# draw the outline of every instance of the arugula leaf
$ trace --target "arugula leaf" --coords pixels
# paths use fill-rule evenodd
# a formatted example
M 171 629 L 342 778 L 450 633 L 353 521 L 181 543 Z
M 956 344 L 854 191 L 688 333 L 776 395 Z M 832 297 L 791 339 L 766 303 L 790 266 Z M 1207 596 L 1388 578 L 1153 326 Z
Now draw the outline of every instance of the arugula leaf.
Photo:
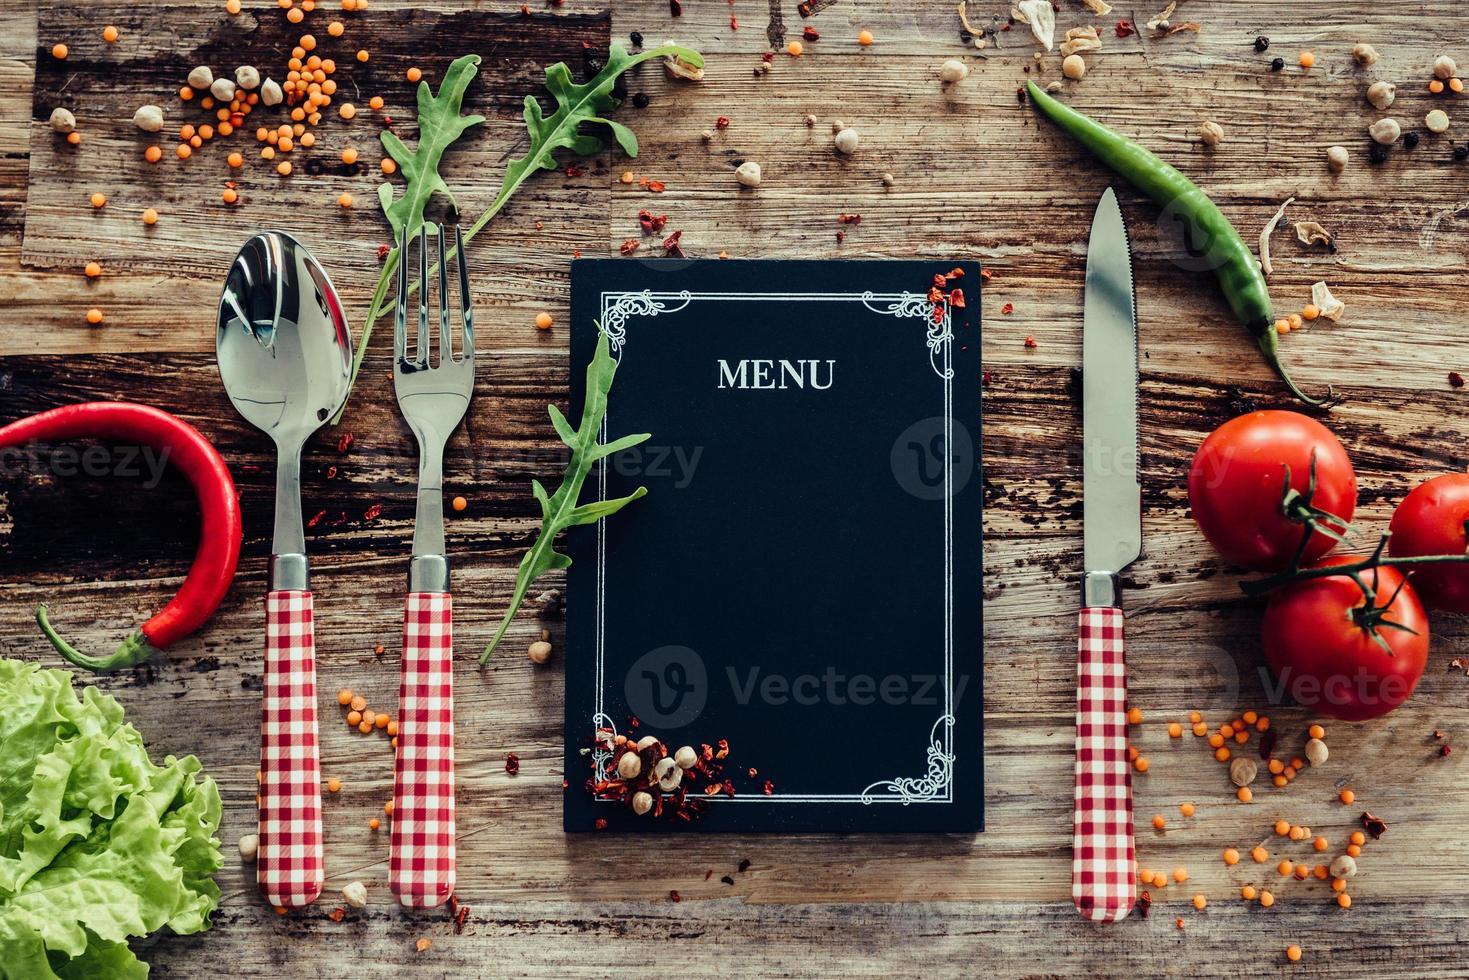
M 607 338 L 599 326 L 596 350 L 586 372 L 586 397 L 580 427 L 574 430 L 562 412 L 554 405 L 548 405 L 548 413 L 557 434 L 572 451 L 561 486 L 550 496 L 538 480 L 532 480 L 532 490 L 542 509 L 542 524 L 535 541 L 520 563 L 511 603 L 492 640 L 481 655 L 481 666 L 486 663 L 507 630 L 533 581 L 549 569 L 563 569 L 571 565 L 570 557 L 554 549 L 555 537 L 561 531 L 577 525 L 591 524 L 618 511 L 631 502 L 645 495 L 646 488 L 642 487 L 622 498 L 578 504 L 584 480 L 598 461 L 647 440 L 651 434 L 643 433 L 628 435 L 607 443 L 600 443 L 597 438 L 608 408 L 608 396 L 616 372 L 616 361 L 611 357 Z
M 114 699 L 89 686 L 78 699 L 70 672 L 0 658 L 0 978 L 143 978 L 148 970 L 130 951 L 126 941 L 164 928 L 183 934 L 205 931 L 221 894 L 212 877 L 223 863 L 216 834 L 221 816 L 220 796 L 212 779 L 195 779 L 201 767 L 194 756 L 153 763 L 137 730 L 123 722 L 123 710 Z
M 547 67 L 545 86 L 557 105 L 548 117 L 534 96 L 526 95 L 524 113 L 530 142 L 526 153 L 510 161 L 495 201 L 469 226 L 463 238 L 467 244 L 495 217 L 534 172 L 556 169 L 555 151 L 566 148 L 579 155 L 600 153 L 604 146 L 600 138 L 580 131 L 584 124 L 605 125 L 628 157 L 636 157 L 639 143 L 631 129 L 606 117 L 620 103 L 611 93 L 621 75 L 647 60 L 673 55 L 698 68 L 705 64 L 698 51 L 671 44 L 630 55 L 621 44 L 611 44 L 607 63 L 597 75 L 584 84 L 573 83 L 570 70 L 563 62 Z M 352 365 L 351 383 L 355 383 L 375 324 L 387 311 L 390 286 L 401 259 L 396 243 L 404 227 L 416 232 L 433 192 L 450 193 L 438 170 L 444 152 L 483 116 L 460 116 L 465 89 L 478 72 L 479 56 L 469 55 L 453 61 L 435 99 L 424 81 L 418 92 L 421 137 L 418 151 L 410 151 L 388 131 L 382 134 L 383 143 L 399 165 L 406 184 L 403 197 L 394 199 L 392 184 L 381 185 L 378 194 L 396 241 L 384 259 Z M 337 425 L 346 409 L 345 399 L 330 423 Z

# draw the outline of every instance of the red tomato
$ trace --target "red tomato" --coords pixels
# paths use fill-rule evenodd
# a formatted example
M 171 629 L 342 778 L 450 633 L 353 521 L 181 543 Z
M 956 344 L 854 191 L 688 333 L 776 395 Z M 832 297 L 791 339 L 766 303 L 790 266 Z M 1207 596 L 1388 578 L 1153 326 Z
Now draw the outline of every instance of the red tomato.
M 1189 505 L 1202 532 L 1228 562 L 1256 570 L 1275 571 L 1290 567 L 1305 530 L 1304 519 L 1313 507 L 1350 522 L 1358 499 L 1355 475 L 1345 449 L 1331 431 L 1315 420 L 1291 411 L 1267 410 L 1244 414 L 1225 423 L 1208 436 L 1195 455 L 1189 474 Z M 1316 560 L 1332 548 L 1336 541 L 1319 531 L 1313 534 L 1301 562 Z M 1291 515 L 1282 508 L 1287 466 L 1290 473 L 1290 486 L 1297 494 Z M 1312 453 L 1316 460 L 1316 488 L 1308 500 Z
M 1384 715 L 1409 697 L 1426 667 L 1430 624 L 1412 585 L 1404 583 L 1403 575 L 1388 565 L 1376 569 L 1376 608 L 1388 621 L 1403 625 L 1414 633 L 1379 624 L 1373 628 L 1393 652 L 1390 656 L 1361 622 L 1367 606 L 1362 590 L 1347 576 L 1324 577 L 1291 584 L 1272 593 L 1262 626 L 1265 655 L 1283 691 L 1308 708 L 1348 721 L 1360 721 Z M 1357 562 L 1348 556 L 1329 556 L 1312 568 Z M 1360 573 L 1370 586 L 1373 571 Z
M 1465 532 L 1465 521 L 1469 519 L 1469 473 L 1456 473 L 1435 477 L 1416 487 L 1397 507 L 1390 524 L 1389 554 L 1396 557 L 1442 554 L 1464 554 L 1469 551 L 1469 544 Z M 1469 612 L 1469 564 L 1448 564 L 1441 566 L 1418 566 L 1413 572 L 1412 582 L 1428 607 L 1462 613 Z

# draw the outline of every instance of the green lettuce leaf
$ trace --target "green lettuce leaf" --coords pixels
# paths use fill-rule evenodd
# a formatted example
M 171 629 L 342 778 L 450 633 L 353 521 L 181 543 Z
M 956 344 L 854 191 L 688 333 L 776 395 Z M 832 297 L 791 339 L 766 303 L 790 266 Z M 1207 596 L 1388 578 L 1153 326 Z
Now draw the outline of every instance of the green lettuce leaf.
M 89 686 L 78 698 L 69 672 L 0 658 L 0 980 L 61 977 L 122 978 L 146 977 L 148 968 L 132 954 L 126 942 L 167 927 L 180 935 L 207 930 L 220 893 L 212 877 L 223 863 L 216 834 L 222 814 L 218 789 L 193 756 L 153 763 L 137 730 L 123 722 L 123 710 L 116 700 Z

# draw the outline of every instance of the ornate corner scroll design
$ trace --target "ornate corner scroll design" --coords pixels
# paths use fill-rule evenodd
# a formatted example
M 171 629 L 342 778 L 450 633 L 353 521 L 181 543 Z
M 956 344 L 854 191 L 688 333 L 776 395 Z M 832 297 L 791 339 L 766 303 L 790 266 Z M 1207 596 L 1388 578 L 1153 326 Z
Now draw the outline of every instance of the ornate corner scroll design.
M 677 312 L 687 307 L 693 298 L 687 289 L 676 294 L 659 294 L 660 298 L 671 295 L 677 306 L 656 297 L 650 289 L 639 292 L 604 294 L 602 316 L 600 323 L 601 330 L 608 337 L 611 355 L 618 360 L 626 340 L 626 326 L 631 318 L 640 316 L 653 317 L 663 313 Z
M 923 295 L 904 292 L 895 302 L 886 297 L 880 300 L 870 291 L 863 294 L 862 303 L 873 312 L 898 318 L 923 318 L 928 325 L 926 339 L 931 365 L 938 376 L 947 380 L 954 376 L 953 368 L 945 366 L 953 336 L 950 310 L 945 305 L 941 317 L 935 319 L 935 305 Z
M 951 742 L 952 729 L 956 719 L 951 715 L 945 714 L 936 721 L 931 729 L 930 742 L 927 750 L 928 770 L 922 777 L 901 777 L 872 783 L 863 790 L 860 801 L 868 805 L 877 801 L 873 791 L 884 791 L 898 796 L 882 799 L 897 799 L 905 806 L 915 802 L 934 802 L 946 798 L 952 781 L 954 754 L 944 747 Z

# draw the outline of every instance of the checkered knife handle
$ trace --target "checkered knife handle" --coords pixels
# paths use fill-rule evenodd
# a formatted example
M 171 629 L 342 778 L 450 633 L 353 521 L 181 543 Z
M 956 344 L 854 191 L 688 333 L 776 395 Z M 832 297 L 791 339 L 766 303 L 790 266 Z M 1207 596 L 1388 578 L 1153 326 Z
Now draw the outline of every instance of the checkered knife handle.
M 257 882 L 265 897 L 273 906 L 290 908 L 308 905 L 316 899 L 323 886 L 323 854 L 316 704 L 312 594 L 308 591 L 273 591 L 266 596 L 266 635 L 264 689 L 262 704 Z
M 1126 918 L 1135 901 L 1135 860 L 1130 772 L 1127 756 L 1126 703 L 1127 699 L 1124 648 L 1124 620 L 1120 608 L 1092 607 L 1080 611 L 1079 624 L 1073 859 L 1073 901 L 1084 917 L 1102 923 Z
M 429 908 L 445 903 L 455 888 L 455 829 L 454 740 L 452 698 L 452 610 L 450 593 L 414 592 L 407 597 L 400 683 L 400 699 L 389 866 L 390 887 L 403 906 Z

